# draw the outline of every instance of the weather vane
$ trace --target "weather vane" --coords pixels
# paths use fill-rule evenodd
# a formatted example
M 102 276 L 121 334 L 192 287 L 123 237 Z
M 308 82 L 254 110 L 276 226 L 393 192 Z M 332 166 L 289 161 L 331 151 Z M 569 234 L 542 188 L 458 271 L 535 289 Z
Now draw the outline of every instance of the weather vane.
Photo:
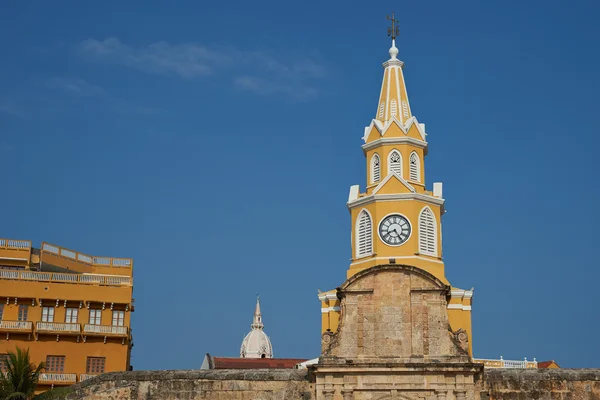
M 390 35 L 393 41 L 396 37 L 399 36 L 399 31 L 398 22 L 395 18 L 395 15 L 393 11 L 390 18 L 389 14 L 386 17 L 387 20 L 391 21 L 391 27 L 388 27 L 387 34 L 389 37 Z

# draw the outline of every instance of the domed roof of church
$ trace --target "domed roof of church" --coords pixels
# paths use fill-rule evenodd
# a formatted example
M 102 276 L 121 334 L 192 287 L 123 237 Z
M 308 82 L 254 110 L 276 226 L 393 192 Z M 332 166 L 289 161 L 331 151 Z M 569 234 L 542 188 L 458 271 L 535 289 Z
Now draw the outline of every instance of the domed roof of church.
M 242 343 L 240 353 L 240 358 L 272 358 L 273 356 L 272 346 L 269 338 L 263 330 L 264 326 L 262 322 L 262 317 L 260 307 L 260 301 L 258 297 L 253 321 L 251 326 L 251 330 L 245 337 Z

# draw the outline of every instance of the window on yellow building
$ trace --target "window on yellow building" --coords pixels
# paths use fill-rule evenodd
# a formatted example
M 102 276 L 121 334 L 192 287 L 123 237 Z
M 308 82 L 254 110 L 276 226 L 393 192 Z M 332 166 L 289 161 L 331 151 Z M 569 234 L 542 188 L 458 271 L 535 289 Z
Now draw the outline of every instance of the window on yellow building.
M 420 182 L 420 165 L 419 158 L 416 152 L 412 152 L 410 156 L 410 164 L 409 168 L 410 176 L 410 180 L 418 182 Z
M 357 220 L 356 233 L 356 258 L 361 257 L 369 255 L 372 253 L 372 227 L 371 218 L 367 211 L 363 210 L 359 215 Z
M 0 320 L 4 319 L 3 318 L 4 305 L 2 305 L 4 304 L 0 305 Z
M 437 256 L 437 243 L 436 222 L 435 217 L 432 211 L 429 207 L 425 207 L 421 212 L 419 218 L 419 252 L 431 256 Z
M 398 174 L 398 175 L 402 177 L 402 157 L 399 151 L 394 149 L 389 153 L 388 166 L 388 173 L 394 172 Z
M 66 356 L 52 356 L 48 355 L 46 359 L 45 370 L 46 372 L 53 373 L 64 373 L 65 357 Z
M 23 305 L 19 305 L 18 312 L 18 321 L 27 321 L 28 317 L 28 307 L 29 306 L 21 304 Z
M 372 156 L 371 163 L 371 183 L 375 183 L 379 181 L 380 179 L 380 159 L 377 153 Z
M 78 309 L 76 308 L 67 308 L 66 311 L 65 318 L 65 322 L 68 323 L 77 323 L 78 313 Z
M 124 326 L 124 311 L 113 311 L 112 316 L 112 325 L 115 326 Z
M 54 307 L 46 307 L 46 306 L 42 308 L 42 322 L 53 322 L 54 318 Z
M 87 357 L 86 370 L 86 374 L 100 374 L 104 373 L 105 367 L 105 357 Z
M 89 312 L 89 324 L 96 325 L 101 325 L 101 314 L 102 310 L 98 309 L 90 309 Z

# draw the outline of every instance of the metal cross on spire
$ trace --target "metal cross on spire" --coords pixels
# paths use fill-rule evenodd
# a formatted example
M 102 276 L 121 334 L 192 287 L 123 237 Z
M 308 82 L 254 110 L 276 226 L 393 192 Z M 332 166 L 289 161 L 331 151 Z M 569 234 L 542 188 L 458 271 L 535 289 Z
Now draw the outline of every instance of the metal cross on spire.
M 395 15 L 393 11 L 390 18 L 389 14 L 386 17 L 387 20 L 391 21 L 391 27 L 388 27 L 387 34 L 389 37 L 390 35 L 393 41 L 396 37 L 399 36 L 399 31 L 398 22 L 395 18 Z

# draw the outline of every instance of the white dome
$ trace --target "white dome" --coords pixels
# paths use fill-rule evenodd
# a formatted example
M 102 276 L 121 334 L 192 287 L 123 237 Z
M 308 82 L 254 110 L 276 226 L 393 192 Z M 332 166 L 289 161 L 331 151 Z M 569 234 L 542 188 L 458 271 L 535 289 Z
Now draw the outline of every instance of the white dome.
M 260 308 L 260 302 L 257 297 L 257 302 L 253 322 L 251 326 L 251 330 L 245 337 L 242 343 L 240 351 L 240 358 L 272 358 L 273 356 L 272 346 L 269 338 L 263 330 L 264 326 L 262 322 L 262 318 Z

